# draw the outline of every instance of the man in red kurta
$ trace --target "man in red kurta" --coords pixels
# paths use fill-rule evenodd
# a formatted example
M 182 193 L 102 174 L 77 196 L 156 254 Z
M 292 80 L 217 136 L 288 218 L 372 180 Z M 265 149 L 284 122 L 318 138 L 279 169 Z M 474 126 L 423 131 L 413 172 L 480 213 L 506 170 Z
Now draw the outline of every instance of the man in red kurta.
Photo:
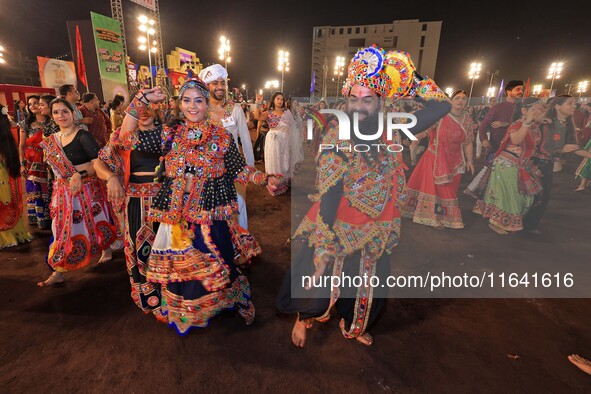
M 95 139 L 101 148 L 105 146 L 109 139 L 109 133 L 106 116 L 100 108 L 100 101 L 95 93 L 88 92 L 83 95 L 83 105 L 80 109 L 84 117 L 92 119 L 92 123 L 88 124 L 88 129 Z

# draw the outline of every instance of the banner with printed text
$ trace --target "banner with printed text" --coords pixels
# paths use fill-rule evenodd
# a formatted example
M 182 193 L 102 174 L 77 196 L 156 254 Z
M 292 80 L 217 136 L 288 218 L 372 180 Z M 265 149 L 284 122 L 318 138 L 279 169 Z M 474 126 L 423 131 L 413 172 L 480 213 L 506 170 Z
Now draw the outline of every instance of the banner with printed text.
M 118 21 L 112 18 L 92 12 L 91 17 L 99 67 L 99 71 L 103 90 L 104 99 L 108 101 L 116 94 L 122 94 L 127 97 L 127 90 L 126 59 L 124 59 L 124 55 L 120 25 Z
M 76 86 L 76 79 L 75 66 L 73 62 L 43 57 L 37 57 L 38 62 L 38 66 L 41 84 L 42 87 L 51 88 L 59 88 L 60 85 L 69 84 Z

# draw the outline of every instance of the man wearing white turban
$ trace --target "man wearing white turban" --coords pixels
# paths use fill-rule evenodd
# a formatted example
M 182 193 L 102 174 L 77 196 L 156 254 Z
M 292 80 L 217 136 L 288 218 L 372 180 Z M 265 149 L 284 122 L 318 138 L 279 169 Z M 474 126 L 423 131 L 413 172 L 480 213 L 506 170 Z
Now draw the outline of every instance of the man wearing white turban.
M 226 100 L 226 94 L 228 73 L 224 67 L 218 64 L 215 64 L 205 68 L 199 73 L 199 77 L 206 83 L 210 91 L 210 103 L 208 111 L 208 116 L 215 121 L 221 124 L 227 131 L 231 133 L 237 146 L 239 146 L 239 137 L 243 154 L 247 165 L 254 167 L 254 158 L 252 145 L 245 115 L 240 105 L 236 103 Z M 245 201 L 246 187 L 241 184 L 236 184 L 236 189 L 238 196 L 239 225 L 247 230 L 248 223 L 246 205 Z

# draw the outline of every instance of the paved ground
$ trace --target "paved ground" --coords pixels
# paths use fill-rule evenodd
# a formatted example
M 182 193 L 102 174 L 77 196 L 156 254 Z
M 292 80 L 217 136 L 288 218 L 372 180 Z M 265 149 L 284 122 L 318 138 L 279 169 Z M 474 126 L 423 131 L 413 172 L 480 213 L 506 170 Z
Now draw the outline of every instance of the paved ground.
M 588 299 L 391 299 L 373 330 L 375 345 L 369 348 L 341 337 L 336 318 L 311 330 L 306 349 L 296 349 L 289 340 L 293 317 L 277 316 L 275 298 L 282 279 L 288 269 L 290 250 L 284 243 L 290 232 L 290 196 L 272 198 L 262 189 L 250 188 L 248 197 L 250 226 L 265 250 L 248 271 L 258 315 L 254 324 L 248 327 L 232 313 L 221 315 L 207 328 L 180 338 L 173 330 L 143 314 L 132 304 L 122 254 L 109 264 L 66 275 L 67 283 L 55 288 L 37 288 L 35 283 L 48 275 L 43 261 L 49 234 L 36 232 L 36 241 L 0 252 L 0 355 L 0 386 L 3 392 L 219 392 L 223 391 L 310 392 L 585 392 L 591 391 L 591 378 L 568 363 L 565 356 L 576 351 L 591 358 L 591 317 Z M 501 237 L 489 231 L 484 220 L 469 212 L 472 200 L 462 195 L 460 200 L 467 229 L 439 231 L 404 221 L 402 240 L 393 257 L 405 265 L 422 264 L 434 259 L 453 264 L 475 265 L 480 268 L 510 267 L 515 258 L 548 268 L 574 260 L 588 263 L 590 254 L 589 232 L 591 191 L 573 194 L 575 159 L 555 179 L 555 192 L 544 222 L 544 236 L 536 237 L 521 236 Z

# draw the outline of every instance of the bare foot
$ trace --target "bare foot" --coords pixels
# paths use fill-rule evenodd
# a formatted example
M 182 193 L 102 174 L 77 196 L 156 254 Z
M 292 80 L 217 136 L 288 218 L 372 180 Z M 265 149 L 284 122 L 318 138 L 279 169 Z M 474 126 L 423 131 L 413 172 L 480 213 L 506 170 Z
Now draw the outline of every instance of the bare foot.
M 507 235 L 510 233 L 505 230 L 491 223 L 489 223 L 489 228 L 490 228 L 495 232 L 498 234 L 503 235 Z
M 576 354 L 573 354 L 568 356 L 568 360 L 584 372 L 590 375 L 591 375 L 591 361 L 588 360 Z
M 297 318 L 292 331 L 292 340 L 293 344 L 297 347 L 303 348 L 305 344 L 307 334 L 306 330 L 307 330 L 306 326 L 298 319 Z
M 37 283 L 37 286 L 42 287 L 49 287 L 59 283 L 63 283 L 64 282 L 64 278 L 62 273 L 60 272 L 54 271 L 45 281 Z
M 581 185 L 574 190 L 576 192 L 580 191 L 584 191 L 586 187 Z
M 112 260 L 112 254 L 113 250 L 110 248 L 108 248 L 103 251 L 101 256 L 98 262 L 98 264 L 103 264 L 108 262 Z

